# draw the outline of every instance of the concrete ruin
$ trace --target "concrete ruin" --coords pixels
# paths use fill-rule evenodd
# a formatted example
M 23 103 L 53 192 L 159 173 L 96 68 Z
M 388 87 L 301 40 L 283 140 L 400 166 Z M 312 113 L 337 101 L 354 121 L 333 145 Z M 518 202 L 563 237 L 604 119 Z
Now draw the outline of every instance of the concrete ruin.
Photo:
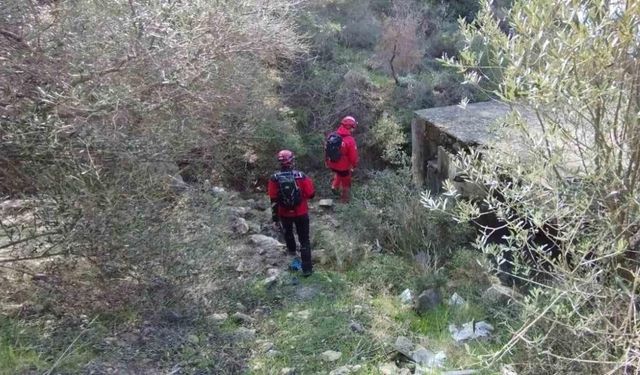
M 506 117 L 512 109 L 509 105 L 495 101 L 467 104 L 464 108 L 458 105 L 425 109 L 416 111 L 412 124 L 412 169 L 413 181 L 416 186 L 427 189 L 434 193 L 440 192 L 443 181 L 454 178 L 458 174 L 452 161 L 457 153 L 467 148 L 491 145 L 507 150 L 521 151 L 522 144 L 513 138 L 508 139 L 503 133 L 499 133 L 496 128 Z M 519 108 L 519 112 L 534 129 L 537 122 L 533 113 Z

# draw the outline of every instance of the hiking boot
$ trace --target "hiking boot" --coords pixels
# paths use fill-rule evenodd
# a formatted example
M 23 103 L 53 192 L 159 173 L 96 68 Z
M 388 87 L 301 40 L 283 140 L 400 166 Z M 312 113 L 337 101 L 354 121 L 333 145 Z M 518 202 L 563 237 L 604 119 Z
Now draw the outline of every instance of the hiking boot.
M 294 271 L 300 271 L 302 268 L 302 263 L 300 259 L 301 258 L 295 257 L 291 262 L 289 266 L 289 270 Z
M 306 270 L 304 271 L 303 271 L 301 275 L 304 277 L 308 277 L 312 275 L 313 273 L 313 271 L 311 270 Z

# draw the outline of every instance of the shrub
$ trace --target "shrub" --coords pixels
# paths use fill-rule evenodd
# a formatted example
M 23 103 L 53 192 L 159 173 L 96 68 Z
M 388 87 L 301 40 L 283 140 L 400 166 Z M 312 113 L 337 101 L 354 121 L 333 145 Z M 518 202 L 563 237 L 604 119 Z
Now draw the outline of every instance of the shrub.
M 498 256 L 504 251 L 529 254 L 513 259 L 519 270 L 515 276 L 529 281 L 528 295 L 520 300 L 523 307 L 517 322 L 507 322 L 513 337 L 491 360 L 495 364 L 510 355 L 516 361 L 519 374 L 558 373 L 624 373 L 637 371 L 640 366 L 637 344 L 640 340 L 636 315 L 640 268 L 637 263 L 639 202 L 640 144 L 637 131 L 638 121 L 637 57 L 631 52 L 637 50 L 636 28 L 640 20 L 640 2 L 627 2 L 616 7 L 607 7 L 599 2 L 530 0 L 516 1 L 509 17 L 514 33 L 506 36 L 493 16 L 490 4 L 486 3 L 476 22 L 463 26 L 467 45 L 483 40 L 482 53 L 466 48 L 459 62 L 449 61 L 467 73 L 468 82 L 493 79 L 494 95 L 514 106 L 512 116 L 506 119 L 503 131 L 521 143 L 520 152 L 495 148 L 479 157 L 475 154 L 461 158 L 459 165 L 472 180 L 486 187 L 489 193 L 483 204 L 499 217 L 508 232 L 500 246 L 490 246 L 486 240 L 488 235 L 478 239 L 478 246 L 488 253 Z M 477 216 L 481 208 L 473 203 L 462 203 L 456 218 L 464 221 Z M 538 245 L 530 239 L 542 236 L 550 240 L 557 250 Z M 525 121 L 523 105 L 533 112 L 534 121 Z M 435 201 L 425 200 L 430 208 L 437 209 Z M 456 195 L 451 186 L 447 195 Z
M 418 252 L 430 252 L 442 256 L 470 241 L 470 228 L 466 225 L 449 220 L 448 216 L 442 214 L 425 211 L 417 202 L 419 192 L 410 187 L 410 173 L 405 167 L 397 171 L 384 171 L 371 173 L 368 184 L 354 189 L 352 203 L 348 206 L 343 214 L 349 216 L 344 219 L 354 223 L 353 228 L 362 241 L 381 246 L 386 251 L 411 257 Z
M 352 48 L 372 49 L 376 44 L 381 34 L 382 28 L 381 22 L 370 9 L 367 1 L 352 2 L 352 7 L 345 12 L 345 21 L 344 25 L 341 29 L 339 37 L 341 43 L 345 46 Z
M 395 118 L 387 113 L 383 113 L 376 123 L 371 129 L 375 143 L 375 146 L 382 150 L 382 159 L 391 164 L 398 165 L 402 165 L 407 163 L 406 156 L 402 149 L 403 145 L 407 143 L 405 136 L 400 125 Z
M 273 118 L 279 104 L 269 100 L 275 92 L 273 64 L 305 53 L 304 44 L 294 29 L 292 16 L 296 8 L 289 1 L 247 1 L 233 2 L 85 2 L 75 3 L 42 1 L 28 6 L 12 0 L 0 12 L 0 44 L 2 104 L 0 108 L 0 195 L 29 199 L 32 220 L 20 222 L 1 221 L 1 263 L 21 262 L 26 259 L 56 257 L 69 264 L 80 260 L 89 262 L 105 280 L 127 276 L 142 284 L 158 278 L 168 278 L 171 283 L 190 278 L 184 248 L 201 246 L 188 234 L 189 221 L 177 222 L 175 209 L 180 200 L 167 181 L 179 174 L 176 162 L 196 171 L 214 163 L 217 174 L 242 175 L 249 165 L 226 163 L 231 156 L 243 155 L 263 142 L 248 136 L 267 122 L 256 125 L 255 118 Z M 219 238 L 213 232 L 209 244 L 215 246 Z M 263 12 L 261 17 L 255 17 L 256 6 Z

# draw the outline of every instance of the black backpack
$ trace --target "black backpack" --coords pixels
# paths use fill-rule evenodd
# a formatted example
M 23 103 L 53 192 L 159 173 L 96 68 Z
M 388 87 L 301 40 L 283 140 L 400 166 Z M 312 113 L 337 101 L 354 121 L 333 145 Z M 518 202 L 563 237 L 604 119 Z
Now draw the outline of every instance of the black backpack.
M 285 209 L 295 209 L 302 201 L 302 194 L 296 180 L 296 174 L 293 172 L 286 171 L 288 172 L 280 172 L 274 175 L 275 179 L 278 184 L 278 204 Z
M 339 161 L 343 153 L 341 152 L 343 140 L 341 136 L 334 132 L 329 134 L 326 140 L 325 150 L 326 158 L 333 162 Z

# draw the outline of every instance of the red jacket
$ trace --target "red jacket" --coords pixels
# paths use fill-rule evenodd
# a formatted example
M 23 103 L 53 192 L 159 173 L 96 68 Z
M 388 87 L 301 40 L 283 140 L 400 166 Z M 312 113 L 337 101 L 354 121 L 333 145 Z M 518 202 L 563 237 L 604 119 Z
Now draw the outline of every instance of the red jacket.
M 358 161 L 359 159 L 357 147 L 355 140 L 352 136 L 350 130 L 341 125 L 337 130 L 336 133 L 340 135 L 343 141 L 341 151 L 341 158 L 336 163 L 328 159 L 326 161 L 328 167 L 333 170 L 340 171 L 347 171 L 357 167 Z
M 302 202 L 293 210 L 289 210 L 283 207 L 277 206 L 277 215 L 280 217 L 293 217 L 302 216 L 308 214 L 308 199 L 312 199 L 315 195 L 315 191 L 312 179 L 308 177 L 299 171 L 293 170 L 294 176 L 300 190 L 301 190 Z M 278 183 L 275 173 L 268 181 L 267 192 L 272 202 L 277 202 L 278 198 Z

